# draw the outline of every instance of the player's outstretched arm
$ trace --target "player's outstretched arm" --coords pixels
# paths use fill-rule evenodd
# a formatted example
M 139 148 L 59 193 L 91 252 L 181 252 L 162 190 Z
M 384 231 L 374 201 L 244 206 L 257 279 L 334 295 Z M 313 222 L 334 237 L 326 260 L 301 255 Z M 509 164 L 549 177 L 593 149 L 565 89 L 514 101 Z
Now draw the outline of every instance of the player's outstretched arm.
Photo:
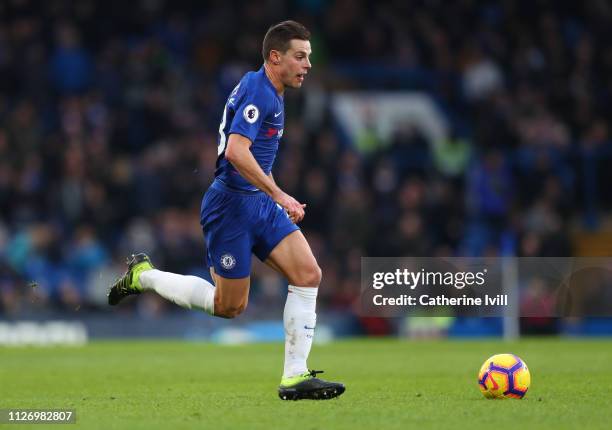
M 249 139 L 241 135 L 233 133 L 229 137 L 227 146 L 225 152 L 225 157 L 247 181 L 266 193 L 276 202 L 282 206 L 287 212 L 292 221 L 297 223 L 303 219 L 305 206 L 279 188 L 271 177 L 266 175 L 259 165 L 249 149 L 252 143 Z

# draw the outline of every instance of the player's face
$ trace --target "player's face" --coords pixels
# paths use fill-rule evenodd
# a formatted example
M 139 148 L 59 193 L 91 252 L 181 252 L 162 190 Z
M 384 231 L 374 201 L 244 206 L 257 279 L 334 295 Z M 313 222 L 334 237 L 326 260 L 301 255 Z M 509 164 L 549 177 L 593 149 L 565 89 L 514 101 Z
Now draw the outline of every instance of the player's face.
M 281 78 L 284 85 L 291 88 L 300 88 L 304 80 L 305 76 L 312 67 L 309 59 L 311 52 L 311 46 L 309 41 L 294 39 L 290 43 L 290 48 L 283 54 L 281 54 Z

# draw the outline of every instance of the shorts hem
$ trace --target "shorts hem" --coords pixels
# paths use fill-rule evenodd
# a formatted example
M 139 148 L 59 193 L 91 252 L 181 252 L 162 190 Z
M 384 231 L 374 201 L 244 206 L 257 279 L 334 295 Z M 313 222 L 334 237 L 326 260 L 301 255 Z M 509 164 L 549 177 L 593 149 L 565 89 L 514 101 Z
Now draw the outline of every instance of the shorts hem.
M 241 275 L 227 274 L 219 273 L 215 267 L 215 275 L 219 276 L 225 279 L 241 279 L 250 277 L 250 270 L 249 273 L 245 275 Z
M 255 254 L 258 259 L 263 262 L 267 259 L 270 254 L 279 243 L 286 237 L 290 234 L 296 231 L 299 231 L 300 229 L 297 225 L 293 224 L 293 228 L 289 229 L 283 234 L 279 235 L 276 241 L 268 247 L 267 247 L 265 251 L 259 254 Z

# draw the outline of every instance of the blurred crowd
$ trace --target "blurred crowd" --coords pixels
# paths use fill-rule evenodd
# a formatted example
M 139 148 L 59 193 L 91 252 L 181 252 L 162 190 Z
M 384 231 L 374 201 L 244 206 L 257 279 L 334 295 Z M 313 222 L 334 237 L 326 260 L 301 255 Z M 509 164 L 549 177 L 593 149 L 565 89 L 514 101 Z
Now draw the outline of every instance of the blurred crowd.
M 350 309 L 359 290 L 361 256 L 436 256 L 469 255 L 570 256 L 574 252 L 570 233 L 576 228 L 598 231 L 610 209 L 610 115 L 612 111 L 612 6 L 609 2 L 432 0 L 367 2 L 362 0 L 228 1 L 181 1 L 7 0 L 0 3 L 0 312 L 10 314 L 37 307 L 104 309 L 106 288 L 124 269 L 125 256 L 137 251 L 148 252 L 162 270 L 205 276 L 203 239 L 199 221 L 201 197 L 213 179 L 218 125 L 226 97 L 244 72 L 261 67 L 261 41 L 268 26 L 292 16 L 313 32 L 313 69 L 301 91 L 286 94 L 287 122 L 274 174 L 283 189 L 308 205 L 302 226 L 324 272 L 320 306 L 341 310 Z M 400 127 L 388 143 L 369 135 L 371 150 L 363 154 L 341 131 L 329 109 L 332 92 L 368 89 L 428 92 L 449 120 L 449 136 L 432 143 L 412 127 Z M 253 276 L 253 306 L 284 301 L 282 280 L 258 263 Z M 159 314 L 176 309 L 151 296 L 120 311 Z

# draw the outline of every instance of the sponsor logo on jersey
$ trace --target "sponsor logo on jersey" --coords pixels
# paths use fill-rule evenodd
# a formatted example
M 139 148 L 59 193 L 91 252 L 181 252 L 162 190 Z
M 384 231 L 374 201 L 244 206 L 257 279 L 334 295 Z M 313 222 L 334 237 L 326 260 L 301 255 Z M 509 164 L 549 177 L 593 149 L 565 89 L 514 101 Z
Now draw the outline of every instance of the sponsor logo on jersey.
M 268 128 L 265 134 L 265 135 L 267 138 L 271 138 L 276 135 L 278 134 L 278 137 L 281 138 L 283 133 L 283 129 L 279 129 L 273 128 L 269 127 L 271 128 Z

